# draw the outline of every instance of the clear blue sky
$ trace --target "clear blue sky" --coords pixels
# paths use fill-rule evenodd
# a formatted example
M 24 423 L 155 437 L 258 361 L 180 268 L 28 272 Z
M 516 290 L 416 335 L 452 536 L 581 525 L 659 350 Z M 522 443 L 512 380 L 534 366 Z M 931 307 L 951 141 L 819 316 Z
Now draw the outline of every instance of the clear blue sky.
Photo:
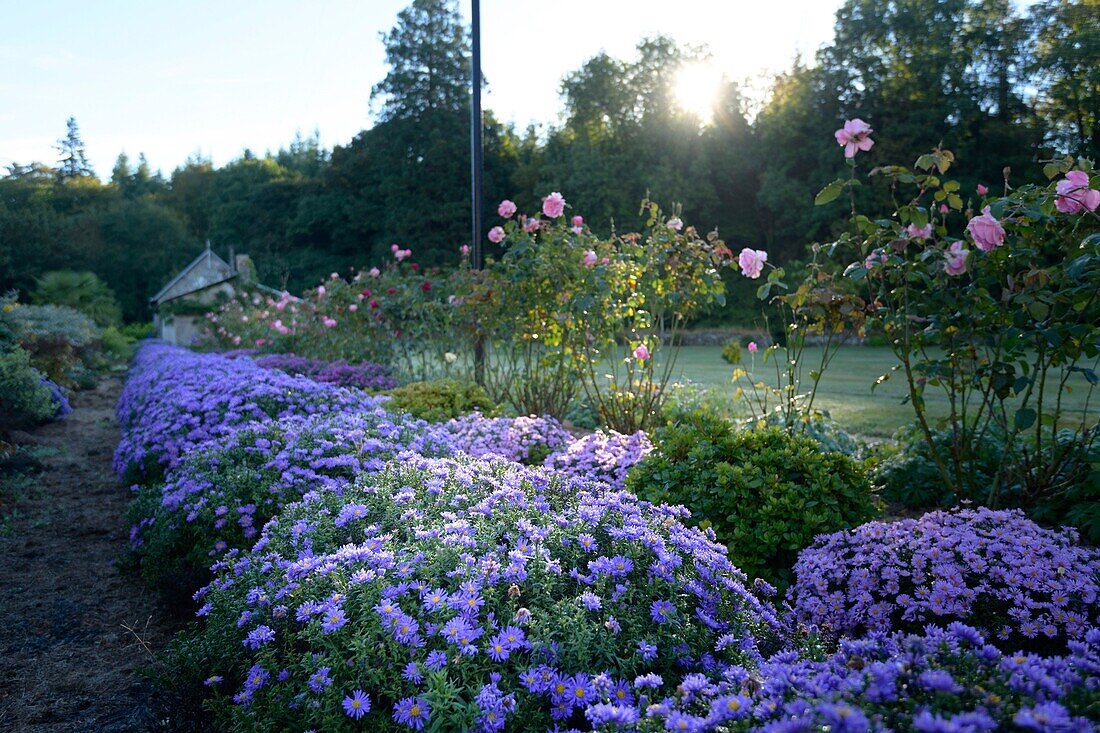
M 407 0 L 82 0 L 0 0 L 0 167 L 37 160 L 54 163 L 53 142 L 64 134 L 66 117 L 76 116 L 96 173 L 105 178 L 122 149 L 133 159 L 141 152 L 166 173 L 198 150 L 221 165 L 249 147 L 258 153 L 289 143 L 296 131 L 319 131 L 326 147 L 345 142 L 371 122 L 368 101 L 371 86 L 386 73 L 379 33 L 390 29 Z M 710 45 L 717 67 L 738 81 L 785 68 L 800 53 L 809 55 L 831 37 L 833 15 L 841 0 L 483 0 L 483 67 L 490 86 L 484 103 L 503 119 L 519 123 L 555 121 L 560 108 L 558 85 L 562 76 L 602 49 L 626 57 L 641 37 L 662 32 L 684 42 Z M 461 0 L 460 7 L 468 16 L 469 0 Z

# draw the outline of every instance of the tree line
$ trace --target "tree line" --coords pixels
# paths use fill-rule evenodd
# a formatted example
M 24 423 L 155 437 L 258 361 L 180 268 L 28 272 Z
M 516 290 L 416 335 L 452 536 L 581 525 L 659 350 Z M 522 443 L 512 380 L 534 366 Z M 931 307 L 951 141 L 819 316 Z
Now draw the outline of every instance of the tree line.
M 876 144 L 860 165 L 903 161 L 938 144 L 956 152 L 964 184 L 996 187 L 1041 179 L 1041 161 L 1060 153 L 1100 158 L 1100 4 L 1094 0 L 1041 0 L 1022 13 L 1011 0 L 847 0 L 837 13 L 834 37 L 809 63 L 799 62 L 775 78 L 765 100 L 754 106 L 736 81 L 725 80 L 708 120 L 677 104 L 677 73 L 686 65 L 705 61 L 708 51 L 661 37 L 642 39 L 632 59 L 598 54 L 561 80 L 563 121 L 542 129 L 518 129 L 485 112 L 485 222 L 494 222 L 496 201 L 509 197 L 531 212 L 548 191 L 561 191 L 596 231 L 630 231 L 638 225 L 638 203 L 646 194 L 667 206 L 682 205 L 684 220 L 718 232 L 735 250 L 752 244 L 782 261 L 801 258 L 808 243 L 828 236 L 836 225 L 835 211 L 813 206 L 813 192 L 845 172 L 832 132 L 845 118 L 860 117 L 877 129 Z M 117 292 L 127 320 L 147 318 L 147 299 L 209 239 L 217 249 L 251 253 L 263 283 L 299 291 L 328 273 L 379 261 L 398 242 L 427 265 L 453 263 L 469 236 L 469 38 L 454 1 L 414 0 L 383 39 L 389 72 L 372 90 L 373 124 L 345 144 L 325 150 L 316 136 L 298 136 L 280 151 L 258 155 L 249 150 L 220 168 L 196 155 L 165 176 L 121 154 L 106 183 L 89 167 L 75 119 L 70 121 L 55 164 L 12 165 L 0 180 L 0 289 L 28 289 L 42 272 L 60 269 L 95 271 Z M 861 209 L 874 208 L 876 191 L 865 189 Z

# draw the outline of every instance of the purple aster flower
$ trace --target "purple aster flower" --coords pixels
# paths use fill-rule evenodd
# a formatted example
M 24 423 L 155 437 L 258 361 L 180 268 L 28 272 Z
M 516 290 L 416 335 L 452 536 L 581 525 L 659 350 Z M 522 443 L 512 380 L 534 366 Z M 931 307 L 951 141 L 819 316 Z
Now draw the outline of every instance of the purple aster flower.
M 393 719 L 397 722 L 405 725 L 414 730 L 421 730 L 429 719 L 431 710 L 428 700 L 424 696 L 403 698 L 394 705 Z
M 357 720 L 361 719 L 364 715 L 370 711 L 371 707 L 369 696 L 361 690 L 357 689 L 349 697 L 345 697 L 342 704 L 344 710 L 347 716 Z
M 266 625 L 262 625 L 249 632 L 242 644 L 246 647 L 255 650 L 268 643 L 274 640 L 275 636 L 274 631 Z
M 310 677 L 308 683 L 311 690 L 316 693 L 323 692 L 328 686 L 332 684 L 332 680 L 330 676 L 330 667 L 325 666 L 321 668 Z
M 650 617 L 657 623 L 662 624 L 667 622 L 672 619 L 675 615 L 676 610 L 674 605 L 670 602 L 666 600 L 657 600 L 652 603 L 650 609 Z

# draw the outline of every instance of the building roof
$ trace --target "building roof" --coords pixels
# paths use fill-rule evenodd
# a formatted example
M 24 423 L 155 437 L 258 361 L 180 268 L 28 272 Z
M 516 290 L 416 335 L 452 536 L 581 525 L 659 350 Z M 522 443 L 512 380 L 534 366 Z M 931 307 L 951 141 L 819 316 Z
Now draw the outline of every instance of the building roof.
M 232 279 L 238 274 L 233 267 L 211 250 L 208 242 L 207 249 L 182 270 L 149 301 L 155 303 L 170 300 L 204 289 L 212 285 Z

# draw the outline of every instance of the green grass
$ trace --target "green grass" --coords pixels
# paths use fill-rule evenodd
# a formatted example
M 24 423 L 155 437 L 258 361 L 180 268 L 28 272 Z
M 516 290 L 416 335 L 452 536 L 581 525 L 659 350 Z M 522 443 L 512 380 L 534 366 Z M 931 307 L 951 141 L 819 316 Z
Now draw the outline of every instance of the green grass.
M 914 421 L 912 405 L 901 403 L 906 391 L 903 373 L 898 372 L 872 391 L 874 381 L 898 363 L 888 347 L 850 346 L 839 350 L 821 381 L 814 407 L 827 410 L 846 430 L 864 436 L 878 438 L 890 437 L 899 427 Z M 706 388 L 713 394 L 727 394 L 732 401 L 734 386 L 731 381 L 733 367 L 721 358 L 721 346 L 686 346 L 681 349 L 673 374 L 675 379 L 687 379 Z M 1075 388 L 1063 398 L 1063 407 L 1068 416 L 1078 421 L 1083 414 L 1088 385 L 1080 375 L 1074 375 L 1069 382 Z M 944 392 L 930 386 L 925 392 L 925 401 L 931 418 L 943 417 L 948 411 L 948 402 Z M 756 354 L 756 374 L 760 381 L 776 383 L 774 363 L 762 367 L 760 354 Z M 816 364 L 821 356 L 821 349 L 807 348 L 804 357 L 804 364 Z M 1091 420 L 1100 419 L 1100 394 L 1090 402 L 1088 409 Z M 807 375 L 804 388 L 808 390 L 810 383 Z

